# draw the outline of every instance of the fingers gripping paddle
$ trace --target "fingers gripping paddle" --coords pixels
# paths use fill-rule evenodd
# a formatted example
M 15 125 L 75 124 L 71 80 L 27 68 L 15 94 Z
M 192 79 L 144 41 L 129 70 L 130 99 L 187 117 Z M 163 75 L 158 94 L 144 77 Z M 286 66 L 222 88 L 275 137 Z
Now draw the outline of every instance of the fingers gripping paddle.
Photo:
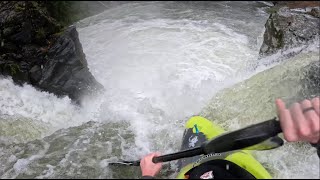
M 269 120 L 256 124 L 249 126 L 248 127 L 231 132 L 223 134 L 217 137 L 205 142 L 202 146 L 191 149 L 161 156 L 155 157 L 152 160 L 154 163 L 170 161 L 194 156 L 203 154 L 218 153 L 242 149 L 246 148 L 253 150 L 261 150 L 272 149 L 270 148 L 265 148 L 261 146 L 254 146 L 271 138 L 275 138 L 277 134 L 282 132 L 280 122 L 275 118 L 270 120 Z M 139 166 L 141 161 L 137 161 L 125 161 L 109 163 L 109 164 L 114 165 L 120 165 Z M 281 146 L 283 144 L 283 140 L 278 137 L 278 142 Z

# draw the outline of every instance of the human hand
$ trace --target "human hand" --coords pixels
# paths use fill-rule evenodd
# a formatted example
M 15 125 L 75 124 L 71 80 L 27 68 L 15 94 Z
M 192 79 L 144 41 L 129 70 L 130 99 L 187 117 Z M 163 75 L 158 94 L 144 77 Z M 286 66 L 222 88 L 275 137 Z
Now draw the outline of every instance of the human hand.
M 311 101 L 306 99 L 299 103 L 294 103 L 288 110 L 286 107 L 284 102 L 280 99 L 276 99 L 276 104 L 282 130 L 284 134 L 284 138 L 289 142 L 300 141 L 307 141 L 311 143 L 318 143 L 320 138 L 320 122 L 319 118 L 320 110 L 320 106 L 319 108 L 320 101 L 319 97 L 315 97 Z
M 162 167 L 162 163 L 153 163 L 152 160 L 153 157 L 156 157 L 161 155 L 160 153 L 156 152 L 157 153 L 153 153 L 149 154 L 143 158 L 140 162 L 141 172 L 142 170 L 142 176 L 151 176 L 153 177 L 159 173 Z

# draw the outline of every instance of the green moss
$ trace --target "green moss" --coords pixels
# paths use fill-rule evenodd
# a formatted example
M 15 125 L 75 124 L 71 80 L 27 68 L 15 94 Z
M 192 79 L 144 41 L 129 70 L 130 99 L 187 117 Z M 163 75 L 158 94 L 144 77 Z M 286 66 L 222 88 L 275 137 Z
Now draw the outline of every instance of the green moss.
M 15 4 L 15 11 L 17 12 L 26 10 L 25 9 L 25 7 L 20 4 Z
M 277 31 L 277 27 L 276 29 L 275 25 L 277 22 L 276 23 L 274 19 L 277 17 L 272 17 L 272 21 L 270 23 L 272 34 L 272 35 L 277 41 L 275 45 L 274 46 L 271 41 L 271 45 L 275 48 L 282 48 L 284 45 L 283 38 L 283 34 L 282 30 Z
M 40 27 L 36 32 L 36 38 L 38 39 L 42 39 L 46 37 L 46 32 L 43 27 Z
M 62 28 L 62 30 L 52 35 L 56 36 L 59 36 L 63 34 L 65 30 L 65 28 Z
M 11 76 L 15 75 L 19 70 L 20 72 L 20 69 L 18 65 L 16 64 L 5 64 L 4 66 L 4 70 L 5 69 L 9 68 Z
M 279 11 L 280 7 L 281 6 L 274 6 L 269 8 L 265 11 L 270 14 L 277 13 Z
M 283 48 L 284 46 L 283 36 L 283 32 L 281 31 L 280 30 L 277 34 L 277 39 L 279 40 L 278 43 L 279 41 L 278 48 Z
M 46 1 L 44 5 L 51 17 L 52 17 L 55 19 L 64 26 L 66 26 L 72 23 L 73 18 L 73 11 L 72 7 L 75 2 L 71 1 Z

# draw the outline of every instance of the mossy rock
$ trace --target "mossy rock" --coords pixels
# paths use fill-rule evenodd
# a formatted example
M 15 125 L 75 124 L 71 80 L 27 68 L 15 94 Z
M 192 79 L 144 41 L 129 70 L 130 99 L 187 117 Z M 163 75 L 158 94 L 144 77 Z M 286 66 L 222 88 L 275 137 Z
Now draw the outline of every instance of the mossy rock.
M 25 9 L 25 7 L 21 4 L 15 4 L 15 11 L 18 12 L 26 10 Z
M 5 76 L 11 76 L 14 81 L 18 84 L 21 85 L 26 82 L 29 82 L 29 77 L 28 72 L 24 72 L 23 69 L 22 71 L 19 65 L 13 62 L 8 62 L 10 63 L 6 63 L 0 64 L 0 74 L 1 74 Z
M 2 68 L 2 69 L 5 73 L 6 74 L 13 76 L 17 74 L 18 71 L 20 71 L 20 69 L 18 65 L 13 63 L 7 63 L 3 65 Z
M 266 8 L 266 12 L 270 14 L 277 13 L 279 11 L 280 7 L 281 6 L 275 6 L 271 7 L 267 9 Z

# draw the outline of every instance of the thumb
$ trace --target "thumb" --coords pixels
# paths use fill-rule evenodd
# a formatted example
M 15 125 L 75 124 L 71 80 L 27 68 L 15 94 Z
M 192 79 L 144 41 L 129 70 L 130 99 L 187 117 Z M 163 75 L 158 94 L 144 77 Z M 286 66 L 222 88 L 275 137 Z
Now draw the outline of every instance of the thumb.
M 154 155 L 156 157 L 161 156 L 161 153 L 159 152 L 155 152 Z

